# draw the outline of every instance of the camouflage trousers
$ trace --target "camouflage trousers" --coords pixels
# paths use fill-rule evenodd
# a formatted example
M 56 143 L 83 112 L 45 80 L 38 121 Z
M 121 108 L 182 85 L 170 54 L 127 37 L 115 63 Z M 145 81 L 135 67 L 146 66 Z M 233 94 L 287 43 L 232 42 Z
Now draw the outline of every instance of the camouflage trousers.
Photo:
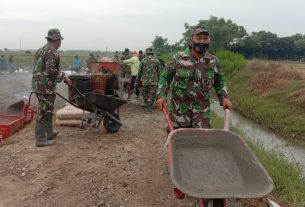
M 145 106 L 150 109 L 152 109 L 154 106 L 157 96 L 157 85 L 144 85 L 142 88 L 141 92 L 142 92 L 143 97 Z
M 40 94 L 36 93 L 36 95 L 38 99 L 38 111 L 36 115 L 36 122 L 39 123 L 45 123 L 49 120 L 52 119 L 54 107 L 54 104 L 56 96 L 55 94 Z
M 207 111 L 203 112 L 196 113 L 192 113 L 192 111 L 188 111 L 187 113 L 181 114 L 176 113 L 171 111 L 170 114 L 170 118 L 173 123 L 173 127 L 177 129 L 178 128 L 209 128 L 211 127 L 210 120 L 210 110 L 208 109 Z

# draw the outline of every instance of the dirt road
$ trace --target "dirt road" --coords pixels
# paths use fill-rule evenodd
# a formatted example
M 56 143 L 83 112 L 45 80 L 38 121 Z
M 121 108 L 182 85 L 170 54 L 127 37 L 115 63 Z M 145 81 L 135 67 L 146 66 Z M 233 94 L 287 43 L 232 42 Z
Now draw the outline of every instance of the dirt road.
M 163 147 L 166 136 L 164 129 L 164 120 L 159 111 L 153 114 L 144 114 L 141 107 L 137 104 L 130 103 L 122 108 L 122 120 L 124 125 L 117 134 L 107 134 L 103 128 L 97 129 L 89 127 L 84 131 L 77 128 L 62 127 L 55 146 L 44 148 L 38 148 L 34 147 L 33 125 L 26 128 L 10 138 L 6 144 L 0 148 L 0 167 L 0 191 L 1 197 L 0 206 L 97 206 L 101 207 L 112 206 L 118 207 L 129 206 L 193 206 L 196 200 L 188 199 L 181 201 L 177 201 L 172 194 L 172 186 L 167 169 L 167 155 Z
M 150 114 L 144 114 L 143 109 L 138 103 L 128 103 L 121 108 L 121 118 L 123 125 L 117 134 L 108 134 L 102 127 L 98 129 L 90 127 L 84 130 L 68 127 L 59 127 L 60 133 L 54 146 L 43 148 L 34 148 L 34 123 L 9 138 L 4 145 L 0 145 L 0 207 L 36 207 L 40 206 L 49 207 L 57 206 L 62 207 L 150 207 L 196 207 L 198 200 L 188 197 L 183 200 L 178 200 L 173 196 L 172 185 L 169 175 L 167 161 L 167 152 L 163 147 L 166 138 L 165 121 L 160 111 Z M 30 76 L 26 75 L 0 77 L 1 94 L 2 98 L 0 112 L 4 112 L 7 106 L 17 101 L 30 91 Z M 67 87 L 61 83 L 59 89 L 60 93 L 67 94 Z M 249 206 L 261 207 L 266 205 L 257 204 L 258 201 L 251 201 Z M 58 97 L 55 105 L 59 107 L 64 104 Z

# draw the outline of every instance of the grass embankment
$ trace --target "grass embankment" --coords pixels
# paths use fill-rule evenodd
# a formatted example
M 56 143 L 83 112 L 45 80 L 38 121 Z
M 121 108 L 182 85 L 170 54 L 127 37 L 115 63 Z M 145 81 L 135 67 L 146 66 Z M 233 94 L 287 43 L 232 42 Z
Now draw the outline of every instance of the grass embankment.
M 245 69 L 226 76 L 230 95 L 230 97 L 234 105 L 234 109 L 238 110 L 242 115 L 283 136 L 298 143 L 305 145 L 305 72 L 302 70 L 298 70 L 286 65 L 262 63 L 257 61 L 249 63 Z
M 301 172 L 299 168 L 295 165 L 288 162 L 286 158 L 275 152 L 266 152 L 262 146 L 251 143 L 248 139 L 246 139 L 247 143 L 271 176 L 274 182 L 274 189 L 272 193 L 268 197 L 275 201 L 284 207 L 305 207 L 305 179 L 301 176 Z M 212 124 L 213 128 L 223 128 L 223 120 L 212 113 Z M 238 130 L 233 128 L 232 131 L 239 133 Z M 242 203 L 250 203 L 247 200 Z M 248 206 L 247 204 L 243 206 Z
M 271 64 L 278 64 L 287 65 L 292 67 L 296 69 L 298 69 L 305 70 L 305 63 L 300 61 L 293 61 L 277 60 L 260 60 L 254 59 L 252 60 L 248 60 L 249 63 L 253 62 L 257 62 L 258 61 L 262 63 Z

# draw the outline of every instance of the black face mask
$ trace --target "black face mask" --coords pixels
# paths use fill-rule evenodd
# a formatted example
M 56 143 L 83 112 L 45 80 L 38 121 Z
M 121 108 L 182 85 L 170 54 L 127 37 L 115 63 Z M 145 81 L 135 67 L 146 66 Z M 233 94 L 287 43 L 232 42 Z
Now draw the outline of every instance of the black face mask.
M 209 47 L 209 43 L 192 43 L 192 48 L 195 49 L 195 48 L 199 48 L 199 52 L 197 53 L 204 54 L 206 52 Z

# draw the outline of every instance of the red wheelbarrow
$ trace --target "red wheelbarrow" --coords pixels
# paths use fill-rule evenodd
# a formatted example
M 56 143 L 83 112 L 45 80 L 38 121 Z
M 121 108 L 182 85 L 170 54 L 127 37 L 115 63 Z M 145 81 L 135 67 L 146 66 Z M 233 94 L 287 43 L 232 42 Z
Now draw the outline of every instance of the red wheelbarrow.
M 31 92 L 28 100 L 26 104 L 23 100 L 15 103 L 9 106 L 6 112 L 6 114 L 0 114 L 0 145 L 4 140 L 8 139 L 9 135 L 11 135 L 23 128 L 32 121 L 36 112 L 35 110 L 30 108 L 30 103 L 33 92 Z
M 174 188 L 174 192 L 177 198 L 182 199 L 186 194 L 192 197 L 199 198 L 200 207 L 218 207 L 239 206 L 239 198 L 256 198 L 268 195 L 273 190 L 273 181 L 264 168 L 241 137 L 237 134 L 229 131 L 229 120 L 230 110 L 225 109 L 225 125 L 224 129 L 209 129 L 187 128 L 178 129 L 174 130 L 166 109 L 164 107 L 163 111 L 170 129 L 171 130 L 168 136 L 167 140 L 170 174 L 171 179 L 176 188 Z M 228 200 L 233 203 L 229 205 Z

